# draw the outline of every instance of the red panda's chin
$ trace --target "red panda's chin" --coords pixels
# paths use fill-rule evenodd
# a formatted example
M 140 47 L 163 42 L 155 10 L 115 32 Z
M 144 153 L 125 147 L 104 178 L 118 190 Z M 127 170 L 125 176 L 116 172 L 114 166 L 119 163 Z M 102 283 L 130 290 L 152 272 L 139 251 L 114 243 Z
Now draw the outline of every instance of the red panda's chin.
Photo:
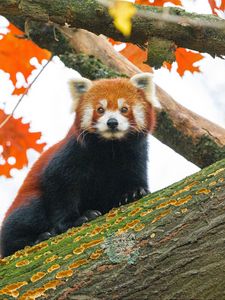
M 121 139 L 125 137 L 127 133 L 127 131 L 118 131 L 120 130 L 115 131 L 105 130 L 107 131 L 98 132 L 99 136 L 105 139 L 110 140 Z

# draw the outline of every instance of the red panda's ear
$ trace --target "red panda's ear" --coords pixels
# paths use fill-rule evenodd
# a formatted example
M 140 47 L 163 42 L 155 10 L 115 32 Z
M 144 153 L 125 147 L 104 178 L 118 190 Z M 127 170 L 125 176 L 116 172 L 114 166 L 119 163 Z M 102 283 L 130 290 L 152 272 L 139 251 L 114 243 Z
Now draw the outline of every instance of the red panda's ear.
M 89 79 L 81 77 L 82 78 L 73 79 L 69 81 L 69 86 L 71 94 L 73 101 L 72 107 L 72 111 L 76 111 L 79 101 L 80 97 L 90 89 L 92 85 L 92 83 Z
M 132 77 L 131 77 L 130 81 L 133 85 L 139 89 L 143 90 L 145 94 L 147 101 L 149 101 L 152 105 L 154 107 L 162 108 L 156 96 L 155 91 L 155 85 L 153 81 L 153 75 L 150 73 L 139 73 L 141 74 L 137 74 Z

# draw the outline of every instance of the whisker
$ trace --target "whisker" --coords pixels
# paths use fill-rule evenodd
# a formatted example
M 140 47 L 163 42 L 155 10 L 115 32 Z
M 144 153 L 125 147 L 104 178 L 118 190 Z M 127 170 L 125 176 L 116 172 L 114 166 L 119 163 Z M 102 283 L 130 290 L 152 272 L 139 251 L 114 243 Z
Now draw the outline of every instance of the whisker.
M 80 133 L 77 138 L 77 141 L 83 143 L 85 137 L 88 133 L 88 130 L 93 128 L 93 126 L 90 126 L 86 128 L 82 131 Z

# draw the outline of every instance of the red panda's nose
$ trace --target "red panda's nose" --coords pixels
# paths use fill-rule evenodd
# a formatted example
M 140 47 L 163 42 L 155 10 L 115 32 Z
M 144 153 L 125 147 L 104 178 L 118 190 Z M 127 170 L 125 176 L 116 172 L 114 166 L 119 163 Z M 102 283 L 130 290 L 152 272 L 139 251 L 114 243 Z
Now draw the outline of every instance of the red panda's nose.
M 117 119 L 113 118 L 111 118 L 107 121 L 107 125 L 110 129 L 115 130 L 117 128 L 118 124 L 118 123 Z

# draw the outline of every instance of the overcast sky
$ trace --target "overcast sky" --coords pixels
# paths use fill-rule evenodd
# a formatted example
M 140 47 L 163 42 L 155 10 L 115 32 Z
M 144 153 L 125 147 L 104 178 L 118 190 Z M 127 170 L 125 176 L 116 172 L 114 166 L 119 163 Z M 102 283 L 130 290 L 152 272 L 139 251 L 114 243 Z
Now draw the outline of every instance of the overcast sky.
M 61 61 L 56 57 L 48 66 L 26 96 L 18 108 L 15 114 L 16 117 L 24 116 L 24 121 L 31 122 L 32 131 L 42 131 L 42 141 L 47 142 L 49 146 L 64 137 L 73 120 L 74 116 L 70 112 L 71 99 L 69 94 L 67 82 L 69 78 L 79 76 L 78 73 L 65 67 Z M 225 61 L 219 58 L 214 59 L 207 55 L 206 58 L 195 64 L 200 66 L 202 73 L 198 73 L 192 74 L 187 71 L 182 79 L 176 72 L 176 65 L 174 63 L 172 73 L 162 67 L 160 70 L 155 71 L 155 82 L 171 95 L 175 100 L 203 116 L 220 125 L 225 127 Z M 152 137 L 151 136 L 149 150 L 149 183 L 151 191 L 158 190 L 191 174 L 199 170 L 197 167 Z M 13 201 L 18 189 L 27 173 L 28 168 L 19 171 L 14 169 L 12 172 L 13 178 L 8 180 L 0 176 L 0 222 L 9 205 Z M 0 108 L 4 108 L 8 114 L 18 101 L 18 96 L 10 96 L 13 88 L 9 75 L 0 70 Z M 200 0 L 196 1 L 186 0 L 184 2 L 189 10 L 193 10 L 203 13 L 210 13 L 210 8 L 207 0 Z M 29 169 L 39 155 L 33 150 L 28 150 L 29 162 Z M 39 68 L 33 72 L 29 79 L 30 82 L 36 76 L 41 67 L 34 58 L 31 62 Z M 0 17 L 0 30 L 4 30 L 4 20 Z M 23 76 L 18 76 L 18 85 L 23 84 Z

